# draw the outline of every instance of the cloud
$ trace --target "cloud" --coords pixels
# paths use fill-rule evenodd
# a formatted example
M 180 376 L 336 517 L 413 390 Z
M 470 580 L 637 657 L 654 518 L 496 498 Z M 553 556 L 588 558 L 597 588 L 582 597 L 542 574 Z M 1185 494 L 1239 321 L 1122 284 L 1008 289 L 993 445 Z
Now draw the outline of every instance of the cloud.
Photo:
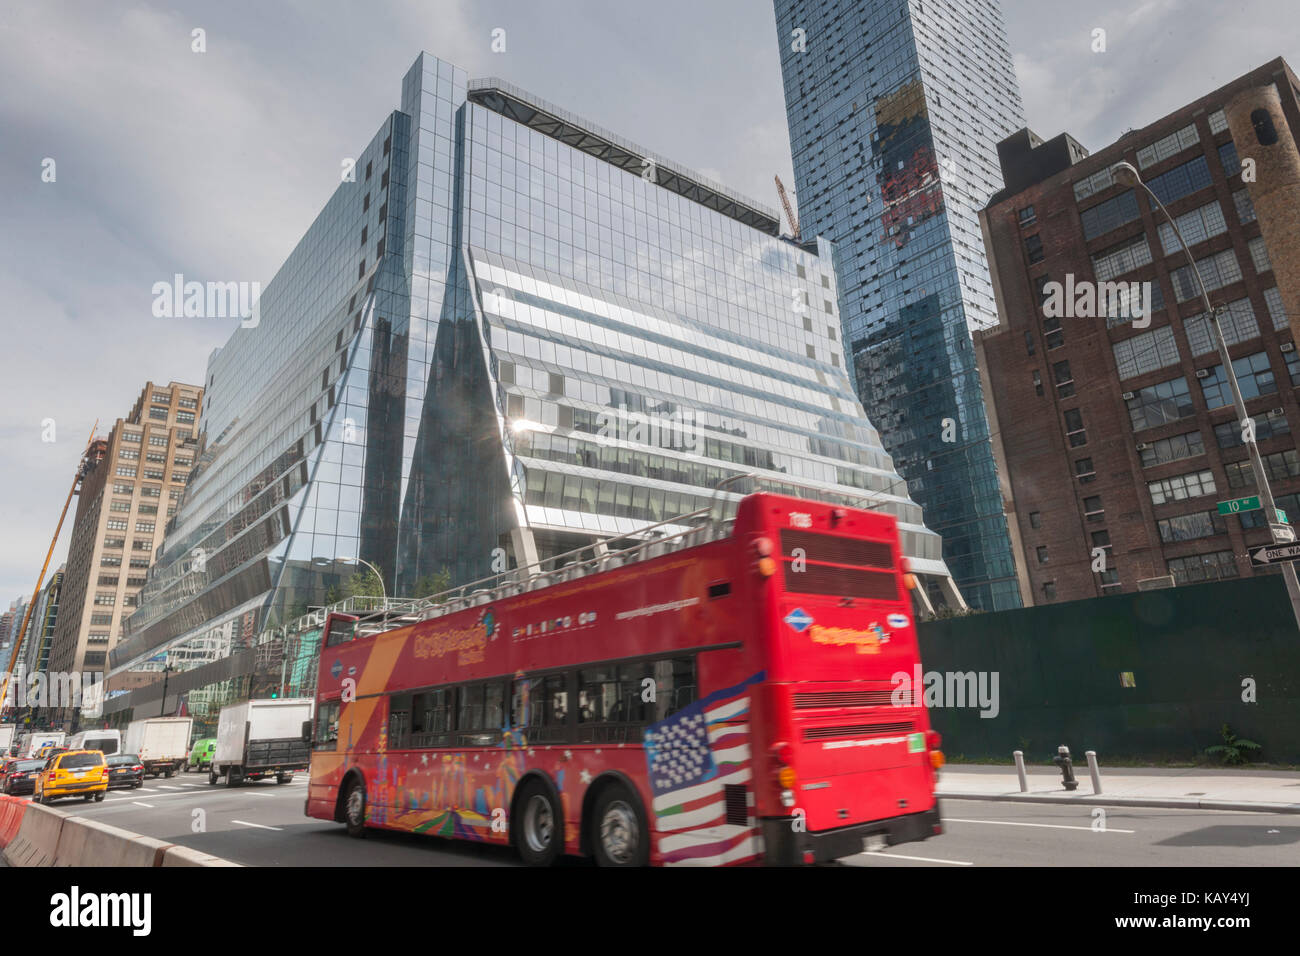
M 6 6 L 0 17 L 0 293 L 9 359 L 0 385 L 0 519 L 6 547 L 0 551 L 0 605 L 32 587 L 85 435 L 97 417 L 103 430 L 129 409 L 146 380 L 201 382 L 210 350 L 227 340 L 235 321 L 153 319 L 151 285 L 180 272 L 195 280 L 269 281 L 337 185 L 341 160 L 361 148 L 399 101 L 402 75 L 422 48 L 457 63 L 475 77 L 497 75 L 776 209 L 774 172 L 794 189 L 772 6 L 757 0 L 667 0 L 651 5 L 590 0 L 463 0 L 310 0 L 100 4 L 47 0 Z M 1209 0 L 1147 0 L 1141 3 L 1002 0 L 1030 126 L 1046 137 L 1067 129 L 1094 150 L 1279 54 L 1298 55 L 1291 0 L 1257 0 L 1228 10 Z M 58 444 L 39 442 L 39 422 L 47 416 L 58 420 Z M 1108 53 L 1090 53 L 1091 29 L 1108 29 Z M 44 157 L 57 160 L 57 183 L 39 181 Z M 194 28 L 206 30 L 207 53 L 190 51 Z M 490 49 L 494 28 L 506 29 L 506 53 Z

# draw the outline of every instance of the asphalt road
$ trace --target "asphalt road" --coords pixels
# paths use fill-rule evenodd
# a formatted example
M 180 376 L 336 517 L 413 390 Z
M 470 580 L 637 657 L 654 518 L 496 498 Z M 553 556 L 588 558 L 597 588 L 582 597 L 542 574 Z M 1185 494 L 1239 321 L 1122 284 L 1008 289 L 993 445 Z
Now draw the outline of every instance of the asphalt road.
M 1006 803 L 945 798 L 940 802 L 946 832 L 937 838 L 846 858 L 840 865 L 879 867 L 908 866 L 1206 866 L 1211 867 L 1292 866 L 1300 856 L 1300 815 L 1135 808 L 1104 808 L 1104 821 L 1095 815 L 1100 808 Z M 111 792 L 102 804 L 60 800 L 55 806 L 123 828 L 190 847 L 250 866 L 521 866 L 514 851 L 428 837 L 370 831 L 364 840 L 349 839 L 341 825 L 305 817 L 306 776 L 298 775 L 291 783 L 253 782 L 234 789 L 206 784 L 207 777 L 192 774 L 148 781 L 141 790 Z M 591 865 L 583 861 L 569 861 L 569 865 Z

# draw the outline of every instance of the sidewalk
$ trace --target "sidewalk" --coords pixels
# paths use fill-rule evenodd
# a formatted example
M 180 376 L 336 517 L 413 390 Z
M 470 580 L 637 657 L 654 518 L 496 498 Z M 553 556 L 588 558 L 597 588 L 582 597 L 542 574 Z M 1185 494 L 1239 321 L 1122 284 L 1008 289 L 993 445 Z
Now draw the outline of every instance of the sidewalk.
M 1101 795 L 1095 794 L 1085 761 L 1073 768 L 1079 788 L 1072 792 L 1063 789 L 1061 773 L 1056 768 L 1026 767 L 1028 792 L 1021 793 L 1014 763 L 1004 766 L 972 765 L 947 765 L 939 772 L 938 796 L 995 801 L 1079 804 L 1094 806 L 1126 806 L 1300 813 L 1300 772 L 1198 768 L 1183 769 L 1100 767 Z

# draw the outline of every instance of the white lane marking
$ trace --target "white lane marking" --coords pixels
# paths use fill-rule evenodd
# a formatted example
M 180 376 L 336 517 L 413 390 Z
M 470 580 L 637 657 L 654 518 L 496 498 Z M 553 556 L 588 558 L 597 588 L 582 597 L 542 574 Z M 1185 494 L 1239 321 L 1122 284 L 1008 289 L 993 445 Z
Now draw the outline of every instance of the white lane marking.
M 167 785 L 159 785 L 159 789 L 175 791 L 182 789 L 180 787 Z
M 133 804 L 139 806 L 147 808 L 153 808 L 152 804 L 145 803 L 138 801 L 133 801 Z
M 236 820 L 230 821 L 233 823 L 252 827 L 278 831 L 283 829 L 283 828 Z
M 1107 826 L 1100 828 L 1094 828 L 1090 826 L 1066 825 L 1060 825 L 1020 822 L 980 820 L 944 817 L 942 822 L 956 822 L 995 825 L 1004 825 L 1028 827 L 1066 829 L 1100 832 L 1134 834 L 1134 830 L 1115 828 Z
M 973 865 L 973 862 L 967 861 L 958 861 L 937 859 L 889 853 L 881 851 L 868 851 L 857 855 L 864 856 L 873 856 L 898 859 L 966 866 Z

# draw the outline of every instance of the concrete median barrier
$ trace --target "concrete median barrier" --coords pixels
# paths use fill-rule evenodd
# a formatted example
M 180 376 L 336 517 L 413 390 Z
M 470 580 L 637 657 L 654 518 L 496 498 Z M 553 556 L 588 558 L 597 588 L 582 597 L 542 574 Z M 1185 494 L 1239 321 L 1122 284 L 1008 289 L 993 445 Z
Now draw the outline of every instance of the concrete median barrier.
M 15 838 L 4 850 L 4 860 L 11 867 L 32 867 L 53 866 L 56 856 L 62 828 L 67 815 L 59 811 L 30 802 L 26 807 Z
M 54 861 L 54 866 L 103 867 L 151 867 L 158 866 L 164 852 L 171 844 L 82 817 L 69 816 L 64 820 Z
M 236 866 L 240 865 L 211 855 L 118 828 L 83 816 L 74 816 L 60 810 L 7 797 L 0 804 L 0 837 L 11 827 L 15 834 L 3 848 L 4 863 L 12 867 L 150 867 L 173 866 Z
M 199 867 L 242 866 L 240 864 L 217 857 L 183 846 L 174 845 L 167 848 L 164 854 L 160 865 L 164 867 Z
M 0 850 L 6 848 L 17 836 L 27 805 L 27 801 L 11 796 L 0 796 Z

